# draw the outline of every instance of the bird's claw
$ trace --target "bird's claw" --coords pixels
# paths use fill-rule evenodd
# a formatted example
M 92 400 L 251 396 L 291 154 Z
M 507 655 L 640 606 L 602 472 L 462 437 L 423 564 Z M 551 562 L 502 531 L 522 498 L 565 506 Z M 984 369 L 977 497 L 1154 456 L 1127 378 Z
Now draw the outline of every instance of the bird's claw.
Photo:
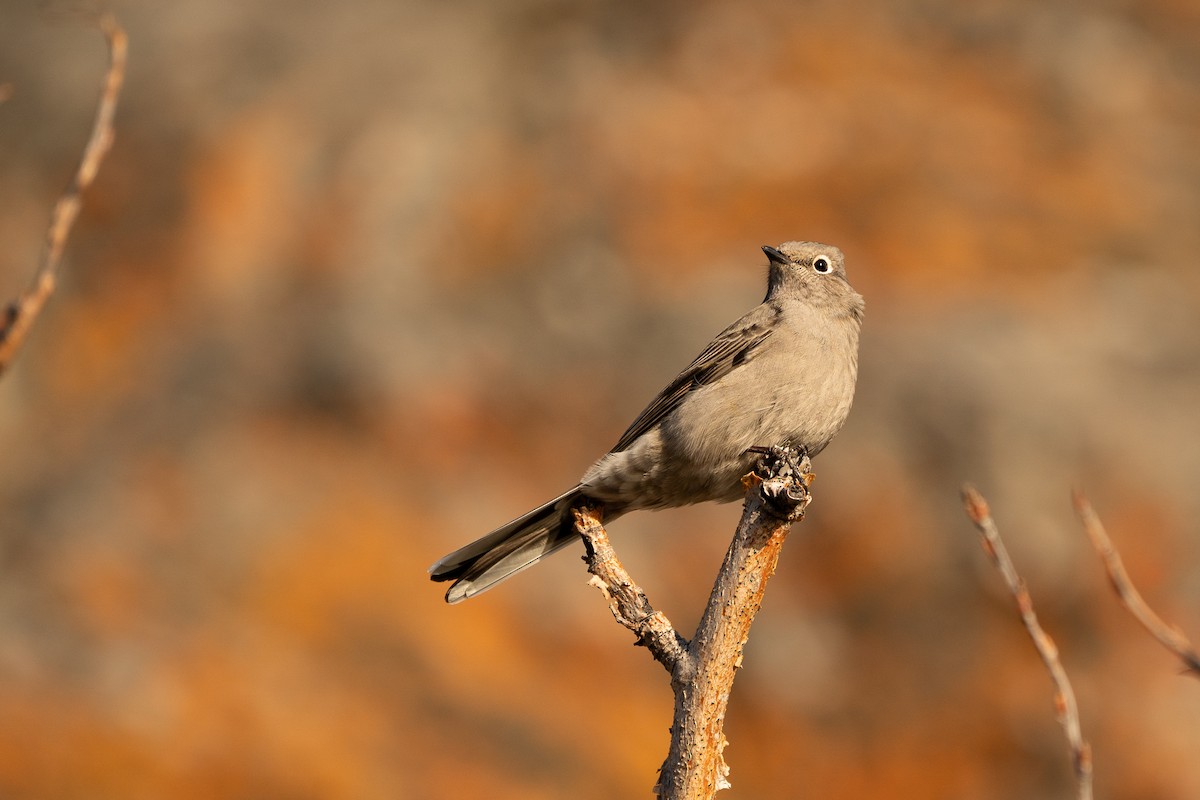
M 756 471 L 764 477 L 762 488 L 764 497 L 774 506 L 786 514 L 801 513 L 811 500 L 809 489 L 813 479 L 810 460 L 804 449 L 785 446 L 753 447 L 748 451 L 763 454 Z

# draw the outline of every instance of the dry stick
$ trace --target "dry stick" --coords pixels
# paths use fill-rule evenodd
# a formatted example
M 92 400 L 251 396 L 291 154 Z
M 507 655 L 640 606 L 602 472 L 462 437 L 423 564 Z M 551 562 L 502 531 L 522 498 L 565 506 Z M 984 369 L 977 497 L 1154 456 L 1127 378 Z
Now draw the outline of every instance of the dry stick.
M 1083 739 L 1077 705 L 1073 690 L 1054 643 L 1041 627 L 1035 614 L 1031 597 L 1023 580 L 1017 573 L 1000 536 L 985 499 L 969 484 L 962 491 L 966 512 L 981 534 L 984 549 L 1002 576 L 1016 602 L 1022 620 L 1054 683 L 1056 711 L 1070 747 L 1080 800 L 1090 800 L 1092 796 L 1092 765 L 1090 745 Z
M 57 202 L 51 216 L 38 269 L 28 289 L 7 307 L 0 322 L 0 375 L 8 368 L 41 310 L 55 288 L 57 270 L 67 238 L 81 208 L 82 194 L 91 184 L 113 141 L 113 119 L 125 69 L 127 44 L 126 34 L 111 13 L 98 16 L 97 25 L 106 36 L 109 52 L 109 66 L 101 92 L 92 130 L 78 167 L 70 183 Z
M 1180 629 L 1167 623 L 1150 608 L 1132 582 L 1124 566 L 1121 558 L 1093 507 L 1082 491 L 1075 489 L 1072 495 L 1074 508 L 1089 537 L 1094 548 L 1102 559 L 1111 583 L 1120 601 L 1133 616 L 1162 644 L 1178 656 L 1183 662 L 1187 671 L 1200 677 L 1200 657 L 1189 640 Z
M 792 523 L 802 518 L 810 497 L 807 489 L 812 477 L 807 456 L 796 461 L 777 451 L 759 467 L 767 476 L 747 475 L 747 496 L 741 521 L 726 555 L 696 634 L 690 642 L 677 633 L 663 614 L 654 610 L 642 591 L 619 562 L 592 508 L 576 509 L 577 528 L 585 540 L 591 582 L 603 590 L 615 618 L 633 633 L 670 672 L 675 701 L 671 745 L 654 792 L 662 800 L 706 800 L 730 785 L 723 750 L 727 743 L 722 729 L 733 682 L 754 617 L 761 606 L 767 580 L 774 572 L 783 543 Z
M 616 556 L 605 530 L 600 521 L 601 510 L 597 507 L 586 506 L 574 509 L 576 528 L 584 539 L 588 569 L 593 576 L 589 583 L 598 587 L 609 601 L 611 611 L 615 619 L 637 636 L 637 644 L 644 646 L 672 674 L 681 660 L 688 657 L 686 650 L 689 642 L 676 632 L 667 617 L 653 608 L 642 589 L 637 585 Z

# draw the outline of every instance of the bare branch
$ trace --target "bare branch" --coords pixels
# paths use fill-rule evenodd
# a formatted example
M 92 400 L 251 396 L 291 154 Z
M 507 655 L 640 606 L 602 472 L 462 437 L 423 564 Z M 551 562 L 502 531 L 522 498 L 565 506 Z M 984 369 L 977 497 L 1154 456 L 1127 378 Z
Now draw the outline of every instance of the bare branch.
M 589 507 L 574 509 L 576 528 L 584 539 L 586 550 L 584 558 L 593 577 L 591 583 L 599 588 L 608 600 L 613 617 L 637 636 L 637 644 L 645 646 L 658 661 L 673 675 L 681 660 L 688 658 L 687 649 L 689 642 L 677 633 L 665 615 L 653 608 L 642 589 L 634 581 L 616 556 L 605 530 L 600 522 L 598 509 Z
M 1097 513 L 1083 492 L 1077 489 L 1072 492 L 1073 504 L 1078 517 L 1105 566 L 1110 582 L 1122 604 L 1152 636 L 1183 661 L 1186 671 L 1200 678 L 1200 657 L 1190 641 L 1180 629 L 1165 622 L 1145 601 L 1129 577 L 1119 553 L 1107 533 Z
M 603 590 L 616 620 L 637 635 L 638 639 L 670 673 L 675 702 L 671 743 L 655 792 L 661 800 L 706 800 L 728 785 L 729 769 L 722 756 L 726 741 L 722 728 L 733 682 L 754 617 L 761 606 L 767 580 L 774 572 L 782 545 L 793 522 L 801 519 L 810 499 L 811 466 L 808 457 L 783 448 L 771 448 L 756 472 L 746 476 L 747 495 L 742 519 L 729 548 L 696 633 L 690 642 L 675 631 L 665 616 L 656 610 L 616 557 L 594 508 L 575 509 L 576 526 L 587 546 L 586 560 L 593 583 Z
M 746 479 L 748 489 L 742 518 L 722 565 L 708 603 L 689 648 L 691 673 L 675 675 L 676 705 L 671 747 L 661 771 L 657 791 L 661 799 L 710 798 L 718 791 L 729 787 L 729 768 L 722 755 L 727 742 L 723 727 L 731 689 L 754 618 L 761 607 L 767 581 L 774 573 L 784 541 L 793 523 L 801 519 L 812 496 L 807 491 L 812 479 L 811 465 L 806 455 L 797 462 L 794 454 L 776 448 L 759 467 L 765 478 L 753 472 Z
M 1055 709 L 1069 744 L 1080 800 L 1090 800 L 1092 796 L 1092 765 L 1090 745 L 1083 739 L 1077 704 L 1068 676 L 1060 660 L 1057 647 L 1038 622 L 1030 595 L 1024 582 L 1016 571 L 989 510 L 987 502 L 979 492 L 969 485 L 962 490 L 966 512 L 981 534 L 984 549 L 1002 576 L 1015 601 L 1023 623 L 1049 673 L 1055 688 Z
M 111 13 L 103 13 L 95 21 L 107 39 L 109 54 L 109 66 L 102 89 L 91 133 L 78 167 L 70 183 L 56 204 L 51 216 L 38 269 L 28 289 L 7 307 L 0 322 L 0 375 L 8 368 L 26 337 L 30 328 L 55 288 L 58 267 L 67 238 L 81 208 L 82 194 L 91 184 L 113 141 L 113 120 L 125 70 L 127 43 L 126 34 Z

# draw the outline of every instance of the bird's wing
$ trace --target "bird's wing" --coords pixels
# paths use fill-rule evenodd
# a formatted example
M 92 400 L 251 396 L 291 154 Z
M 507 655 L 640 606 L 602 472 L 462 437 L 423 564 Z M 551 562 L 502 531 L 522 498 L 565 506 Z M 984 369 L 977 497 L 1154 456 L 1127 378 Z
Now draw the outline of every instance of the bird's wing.
M 713 383 L 748 361 L 773 331 L 777 310 L 765 304 L 755 309 L 721 332 L 690 365 L 659 393 L 638 416 L 620 438 L 611 452 L 624 451 L 639 437 L 657 425 L 681 404 L 688 393 L 702 386 Z

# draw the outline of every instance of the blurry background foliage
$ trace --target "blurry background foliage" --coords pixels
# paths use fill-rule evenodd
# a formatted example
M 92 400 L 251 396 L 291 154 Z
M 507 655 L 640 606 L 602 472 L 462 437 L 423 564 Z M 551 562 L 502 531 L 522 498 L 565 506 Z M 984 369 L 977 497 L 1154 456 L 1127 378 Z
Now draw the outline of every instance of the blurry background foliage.
M 613 624 L 576 558 L 565 554 L 483 598 L 450 610 L 423 571 L 434 558 L 568 486 L 711 335 L 762 297 L 765 244 L 808 238 L 838 244 L 868 305 L 858 403 L 840 440 L 818 459 L 814 506 L 791 540 L 754 631 L 728 718 L 734 798 L 1059 798 L 1073 789 L 1046 677 L 959 508 L 958 484 L 971 479 L 985 491 L 1076 685 L 1102 798 L 1200 797 L 1200 693 L 1114 602 L 1067 502 L 1071 483 L 1087 485 L 1145 595 L 1188 630 L 1200 630 L 1196 476 L 1200 470 L 1200 7 L 1194 1 L 617 2 L 370 0 L 342 3 L 112 3 L 130 35 L 130 69 L 112 150 L 69 246 L 62 285 L 0 390 L 0 789 L 5 798 L 599 798 L 647 796 L 666 746 L 671 697 L 660 670 Z M 13 297 L 32 273 L 48 212 L 82 149 L 106 59 L 98 32 L 43 17 L 32 0 L 0 6 L 0 78 L 16 91 L 0 108 L 0 287 Z M 611 531 L 632 572 L 681 629 L 694 624 L 739 511 L 726 505 L 628 517 Z

